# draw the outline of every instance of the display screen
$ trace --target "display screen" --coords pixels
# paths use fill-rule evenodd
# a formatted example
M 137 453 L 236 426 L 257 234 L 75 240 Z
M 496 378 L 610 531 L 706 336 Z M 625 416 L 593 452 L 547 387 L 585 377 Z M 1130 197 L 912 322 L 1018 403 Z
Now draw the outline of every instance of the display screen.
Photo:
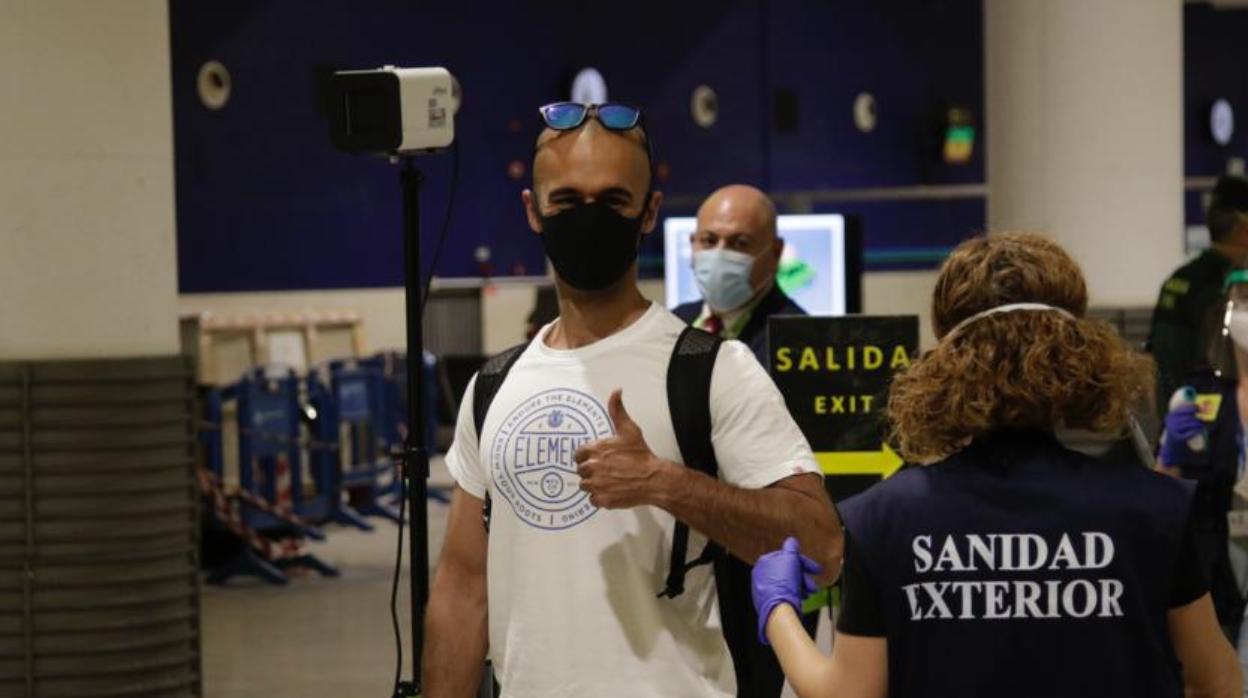
M 974 151 L 975 135 L 975 127 L 970 125 L 950 125 L 946 132 L 944 147 L 944 160 L 950 164 L 964 164 L 970 161 Z
M 778 217 L 778 233 L 785 243 L 776 280 L 781 289 L 811 315 L 843 315 L 856 311 L 859 262 L 850 256 L 859 254 L 858 245 L 853 243 L 846 217 L 839 214 L 816 215 L 782 215 Z M 664 227 L 666 304 L 670 307 L 701 299 L 701 294 L 692 275 L 692 249 L 691 236 L 697 226 L 696 217 L 674 217 L 666 219 Z

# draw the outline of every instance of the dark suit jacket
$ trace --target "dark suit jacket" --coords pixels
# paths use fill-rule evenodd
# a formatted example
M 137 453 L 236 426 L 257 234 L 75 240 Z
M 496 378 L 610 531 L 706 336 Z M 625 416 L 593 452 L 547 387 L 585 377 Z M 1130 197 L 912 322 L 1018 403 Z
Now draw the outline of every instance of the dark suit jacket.
M 731 608 L 721 601 L 721 620 L 733 659 L 738 686 L 738 698 L 780 698 L 784 683 L 783 672 L 772 650 L 753 638 L 758 619 L 750 603 L 733 603 Z M 749 346 L 762 366 L 767 370 L 767 319 L 774 315 L 806 315 L 805 311 L 784 294 L 776 285 L 755 307 L 737 339 Z M 723 566 L 716 565 L 716 582 L 720 599 L 749 599 L 752 567 L 736 558 L 728 557 Z M 677 306 L 672 312 L 688 324 L 692 324 L 702 312 L 704 302 L 698 301 Z M 803 624 L 810 636 L 815 638 L 819 617 L 818 612 L 803 616 Z
M 806 311 L 781 291 L 778 285 L 773 285 L 771 290 L 754 309 L 749 319 L 737 339 L 747 344 L 764 367 L 768 367 L 766 339 L 767 318 L 774 315 L 807 315 Z M 692 324 L 702 312 L 704 302 L 700 300 L 680 305 L 671 311 L 687 324 Z

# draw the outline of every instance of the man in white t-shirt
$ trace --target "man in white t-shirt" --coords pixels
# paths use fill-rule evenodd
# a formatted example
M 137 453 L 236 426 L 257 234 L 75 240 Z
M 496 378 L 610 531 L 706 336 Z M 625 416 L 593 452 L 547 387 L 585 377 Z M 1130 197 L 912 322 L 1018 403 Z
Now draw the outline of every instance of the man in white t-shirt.
M 750 563 L 792 535 L 828 570 L 820 581 L 831 581 L 839 567 L 843 540 L 812 453 L 774 385 L 745 345 L 726 341 L 716 357 L 710 391 L 711 433 L 719 480 L 682 465 L 667 398 L 668 359 L 685 324 L 661 306 L 647 302 L 637 290 L 635 261 L 641 235 L 653 231 L 662 194 L 652 191 L 648 142 L 638 120 L 604 105 L 571 115 L 542 110 L 547 126 L 539 138 L 533 167 L 534 189 L 522 194 L 530 226 L 538 233 L 556 272 L 560 314 L 521 353 L 494 398 L 479 435 L 472 416 L 474 381 L 464 398 L 447 464 L 456 481 L 448 527 L 428 606 L 423 670 L 426 698 L 464 698 L 474 694 L 488 649 L 506 698 L 725 698 L 736 694 L 732 661 L 720 629 L 714 578 L 709 565 L 692 568 L 677 598 L 658 598 L 668 571 L 674 525 L 678 519 L 692 528 L 688 550 L 695 556 L 709 538 Z M 487 495 L 492 503 L 489 533 L 481 523 Z

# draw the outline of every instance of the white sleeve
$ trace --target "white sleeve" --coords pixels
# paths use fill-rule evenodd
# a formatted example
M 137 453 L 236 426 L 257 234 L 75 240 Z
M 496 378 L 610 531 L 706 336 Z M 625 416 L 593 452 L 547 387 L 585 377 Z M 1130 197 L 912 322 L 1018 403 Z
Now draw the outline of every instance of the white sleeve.
M 713 446 L 721 477 L 726 483 L 745 488 L 763 488 L 792 475 L 820 471 L 809 444 L 790 414 L 779 390 L 748 347 L 739 341 L 727 341 L 721 347 L 713 370 L 710 395 Z
M 474 497 L 482 500 L 486 495 L 486 469 L 480 458 L 479 439 L 474 422 L 473 407 L 476 378 L 475 374 L 465 391 L 458 414 L 454 438 L 445 460 L 448 470 L 459 486 Z

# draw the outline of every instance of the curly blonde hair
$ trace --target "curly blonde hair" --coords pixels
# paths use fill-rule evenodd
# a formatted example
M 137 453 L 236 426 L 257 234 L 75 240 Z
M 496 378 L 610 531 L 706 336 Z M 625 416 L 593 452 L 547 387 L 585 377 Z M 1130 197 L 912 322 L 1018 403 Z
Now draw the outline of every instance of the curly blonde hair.
M 980 435 L 1001 427 L 1053 429 L 1056 425 L 1105 433 L 1123 433 L 1130 417 L 1130 407 L 1144 393 L 1140 356 L 1130 350 L 1109 324 L 1085 318 L 1088 291 L 1080 268 L 1062 248 L 1047 238 L 1031 233 L 999 233 L 968 240 L 956 248 L 942 267 L 933 296 L 933 325 L 940 343 L 893 380 L 887 405 L 891 439 L 902 456 L 912 462 L 929 463 L 952 454 Z M 1021 302 L 1043 303 L 1068 311 L 1072 317 L 1053 311 L 1008 312 L 983 317 L 950 333 L 963 319 L 997 306 Z

